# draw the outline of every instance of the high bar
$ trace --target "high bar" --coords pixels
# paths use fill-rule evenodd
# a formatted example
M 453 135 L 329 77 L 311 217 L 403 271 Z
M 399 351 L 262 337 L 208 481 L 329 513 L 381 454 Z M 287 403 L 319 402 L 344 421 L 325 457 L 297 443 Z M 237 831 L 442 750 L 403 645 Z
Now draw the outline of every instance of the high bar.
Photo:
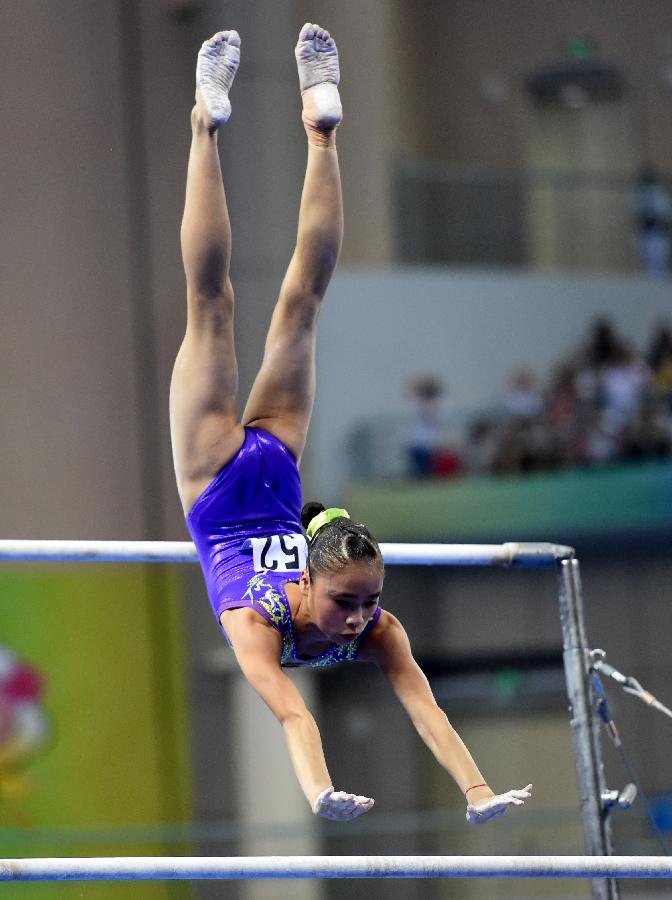
M 195 546 L 190 542 L 66 540 L 6 540 L 0 540 L 0 561 L 155 563 L 198 563 Z M 561 560 L 573 558 L 574 548 L 550 543 L 531 543 L 510 542 L 495 544 L 381 543 L 381 549 L 386 565 L 508 566 L 529 568 L 550 566 Z
M 265 857 L 139 857 L 0 859 L 0 881 L 196 880 L 217 879 L 380 878 L 474 878 L 478 877 L 563 878 L 672 878 L 672 858 L 659 856 L 337 856 L 269 856 Z

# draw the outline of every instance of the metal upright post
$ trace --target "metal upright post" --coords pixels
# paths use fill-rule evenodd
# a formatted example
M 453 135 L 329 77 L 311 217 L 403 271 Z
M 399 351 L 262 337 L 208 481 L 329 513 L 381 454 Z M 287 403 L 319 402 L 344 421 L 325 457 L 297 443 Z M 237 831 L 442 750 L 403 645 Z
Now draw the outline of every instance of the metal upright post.
M 587 645 L 579 564 L 577 559 L 565 559 L 559 563 L 560 585 L 560 614 L 563 636 L 563 659 L 570 714 L 586 853 L 594 856 L 613 855 L 610 825 L 602 801 L 605 784 L 599 726 L 591 701 L 589 682 L 589 649 Z M 592 880 L 592 900 L 618 900 L 619 893 L 616 881 L 610 878 L 597 878 Z

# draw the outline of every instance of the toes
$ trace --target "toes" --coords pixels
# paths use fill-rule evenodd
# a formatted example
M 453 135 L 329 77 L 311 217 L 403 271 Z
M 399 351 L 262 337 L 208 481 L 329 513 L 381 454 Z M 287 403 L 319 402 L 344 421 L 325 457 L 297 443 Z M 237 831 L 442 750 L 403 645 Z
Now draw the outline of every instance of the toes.
M 302 28 L 299 35 L 299 43 L 304 42 L 310 43 L 318 41 L 329 46 L 333 43 L 330 33 L 325 29 L 314 23 L 306 23 Z
M 227 32 L 217 32 L 211 37 L 203 42 L 203 47 L 210 47 L 215 48 L 224 41 L 224 36 L 227 35 Z
M 299 41 L 308 41 L 313 39 L 315 35 L 316 30 L 316 26 L 310 23 L 305 23 L 302 28 L 299 35 Z
M 240 47 L 241 43 L 239 33 L 235 30 L 231 30 L 227 32 L 223 32 L 228 36 L 224 40 L 231 46 Z
M 239 47 L 241 43 L 239 33 L 235 30 L 224 30 L 216 33 L 209 39 L 204 42 L 204 46 L 209 46 L 216 48 L 223 44 L 227 44 L 232 46 Z

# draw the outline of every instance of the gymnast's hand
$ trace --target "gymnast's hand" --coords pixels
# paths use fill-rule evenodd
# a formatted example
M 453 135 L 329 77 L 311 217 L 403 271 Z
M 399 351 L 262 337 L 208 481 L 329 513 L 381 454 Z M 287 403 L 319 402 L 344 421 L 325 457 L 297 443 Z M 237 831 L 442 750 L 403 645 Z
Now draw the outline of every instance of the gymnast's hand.
M 319 794 L 312 805 L 313 814 L 335 821 L 353 819 L 370 810 L 374 804 L 374 799 L 341 791 L 334 791 L 332 785 Z
M 523 790 L 511 790 L 505 793 L 494 796 L 486 800 L 467 805 L 466 818 L 468 823 L 478 825 L 483 824 L 491 819 L 501 815 L 511 806 L 517 806 L 524 805 L 524 801 L 531 797 L 532 785 L 528 784 Z

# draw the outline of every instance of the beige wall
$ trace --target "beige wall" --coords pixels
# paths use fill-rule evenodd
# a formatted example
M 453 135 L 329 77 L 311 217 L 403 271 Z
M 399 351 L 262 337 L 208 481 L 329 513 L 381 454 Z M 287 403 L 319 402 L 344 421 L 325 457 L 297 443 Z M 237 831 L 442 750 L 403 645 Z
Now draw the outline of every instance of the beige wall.
M 633 126 L 641 159 L 669 171 L 669 148 L 672 137 L 672 122 L 669 115 L 672 87 L 665 84 L 663 70 L 672 63 L 672 6 L 664 0 L 651 0 L 644 5 L 631 0 L 605 4 L 597 0 L 569 0 L 560 4 L 550 0 L 481 0 L 477 3 L 419 3 L 401 0 L 402 29 L 406 58 L 403 101 L 406 134 L 404 148 L 412 156 L 510 167 L 521 163 L 525 139 L 525 116 L 528 103 L 523 92 L 524 79 L 536 69 L 563 62 L 562 40 L 568 36 L 588 34 L 598 42 L 597 64 L 613 64 L 624 74 L 628 97 L 634 108 Z M 488 106 L 481 101 L 480 81 L 487 74 L 501 77 L 509 91 L 509 98 L 501 105 Z
M 123 102 L 120 90 L 117 20 L 112 7 L 91 8 L 86 4 L 29 3 L 12 5 L 9 15 L 3 15 L 3 71 L 2 214 L 0 288 L 4 324 L 0 332 L 0 355 L 3 497 L 0 528 L 7 537 L 86 537 L 141 536 L 138 409 L 134 362 L 129 356 L 132 315 L 130 307 L 123 136 L 119 124 Z
M 42 3 L 37 0 L 14 6 L 4 21 L 3 90 L 7 98 L 2 156 L 3 209 L 0 284 L 5 326 L 0 333 L 2 459 L 5 478 L 0 526 L 8 537 L 186 537 L 174 487 L 168 433 L 167 399 L 171 368 L 184 325 L 184 283 L 179 254 L 179 224 L 183 199 L 195 55 L 201 41 L 222 24 L 215 4 L 196 4 L 196 17 L 181 21 L 169 15 L 170 4 L 157 0 L 139 4 Z M 304 152 L 292 50 L 300 17 L 283 15 L 291 5 L 228 3 L 228 22 L 246 37 L 242 69 L 233 93 L 234 117 L 220 144 L 234 227 L 234 271 L 239 303 L 237 327 L 243 391 L 248 389 L 261 354 L 266 325 L 293 242 Z M 252 40 L 257 20 L 269 24 L 284 53 L 269 54 L 267 41 Z

